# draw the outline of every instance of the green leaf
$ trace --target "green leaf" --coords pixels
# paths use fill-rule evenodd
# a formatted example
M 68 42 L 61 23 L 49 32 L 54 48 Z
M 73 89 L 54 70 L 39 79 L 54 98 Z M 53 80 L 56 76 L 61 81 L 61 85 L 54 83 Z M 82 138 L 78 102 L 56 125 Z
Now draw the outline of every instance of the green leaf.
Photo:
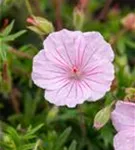
M 54 150 L 60 150 L 62 147 L 62 145 L 63 147 L 70 134 L 72 129 L 70 128 L 72 127 L 68 127 L 68 128 L 64 130 L 64 131 L 59 137 L 54 145 L 54 147 L 55 145 Z
M 17 38 L 27 32 L 25 31 L 27 30 L 24 30 L 20 31 L 14 34 L 10 35 L 6 37 L 2 37 L 4 38 L 2 40 L 5 42 L 13 41 Z
M 15 21 L 13 20 L 5 29 L 5 30 L 1 33 L 5 36 L 9 35 L 13 28 L 14 24 Z
M 42 142 L 39 138 L 39 140 L 36 141 L 38 142 L 36 142 L 33 150 L 38 150 L 39 146 L 40 146 Z
M 33 134 L 37 133 L 36 132 L 44 126 L 44 124 L 41 124 L 36 127 L 32 129 L 28 129 L 30 130 L 26 133 L 27 134 L 22 137 L 24 139 L 31 139 L 37 136 Z
M 4 40 L 0 39 L 0 57 L 3 61 L 7 59 L 7 45 L 2 41 Z
M 125 53 L 126 47 L 124 38 L 121 38 L 121 39 L 117 41 L 117 45 L 116 45 L 119 53 L 121 54 Z
M 19 144 L 20 140 L 20 137 L 15 129 L 9 126 L 5 129 L 5 133 L 6 131 L 12 138 L 16 144 Z
M 134 49 L 135 49 L 135 42 L 130 40 L 127 40 L 126 43 L 128 46 Z
M 35 144 L 36 143 L 29 143 L 31 144 L 26 144 L 19 147 L 18 149 L 21 150 L 32 150 L 34 148 Z
M 109 124 L 108 126 L 105 126 L 100 132 L 99 139 L 102 140 L 103 144 L 104 142 L 105 147 L 108 147 L 111 143 L 113 140 L 114 135 L 113 132 L 113 128 L 110 128 Z
M 10 145 L 4 142 L 0 141 L 0 148 L 2 148 L 6 150 L 11 150 L 11 149 Z
M 75 139 L 71 144 L 69 148 L 69 150 L 76 150 L 77 141 L 76 143 Z

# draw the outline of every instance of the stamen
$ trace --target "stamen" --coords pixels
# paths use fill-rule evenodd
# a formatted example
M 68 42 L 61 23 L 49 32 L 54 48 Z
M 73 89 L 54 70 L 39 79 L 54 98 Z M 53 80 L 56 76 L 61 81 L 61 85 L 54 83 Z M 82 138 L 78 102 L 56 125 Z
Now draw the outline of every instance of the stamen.
M 78 70 L 75 68 L 73 68 L 73 72 L 76 73 L 77 73 Z
M 75 67 L 72 67 L 71 73 L 69 77 L 70 79 L 79 80 L 82 78 L 82 75 L 80 71 L 77 67 L 73 66 Z

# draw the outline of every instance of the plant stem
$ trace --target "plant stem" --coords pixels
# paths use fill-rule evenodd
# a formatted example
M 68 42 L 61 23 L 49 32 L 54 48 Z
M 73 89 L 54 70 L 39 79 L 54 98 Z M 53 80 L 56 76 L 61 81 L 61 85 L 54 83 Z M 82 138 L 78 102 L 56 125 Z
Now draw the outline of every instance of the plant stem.
M 44 16 L 44 15 L 40 7 L 40 1 L 38 0 L 31 0 L 30 3 L 31 1 L 31 6 L 34 7 L 34 11 L 35 9 L 34 14 L 35 14 L 39 16 Z
M 25 0 L 26 6 L 30 15 L 33 15 L 32 9 L 30 4 L 29 0 Z
M 14 110 L 18 115 L 20 112 L 20 108 L 19 110 L 20 104 L 19 99 L 18 99 L 20 96 L 20 91 L 19 93 L 18 89 L 14 89 L 16 88 L 12 89 L 10 96 L 11 96 L 11 102 Z
M 9 52 L 16 55 L 17 56 L 28 59 L 32 59 L 33 57 L 27 53 L 19 51 L 11 47 L 11 48 L 8 49 Z
M 83 113 L 81 106 L 78 106 L 78 109 L 80 117 L 80 125 L 82 132 L 83 137 L 87 136 L 86 135 L 86 130 L 85 121 Z
M 113 46 L 117 43 L 117 41 L 128 31 L 126 29 L 122 28 L 119 32 L 110 39 L 109 43 Z
M 62 0 L 52 0 L 55 10 L 56 24 L 56 26 L 57 30 L 63 29 L 62 28 L 62 24 L 61 11 Z
M 100 20 L 105 20 L 109 10 L 110 6 L 113 1 L 114 0 L 106 0 L 106 2 L 103 9 L 102 10 L 98 18 Z
M 80 119 L 80 126 L 82 134 L 82 140 L 81 138 L 82 143 L 80 145 L 80 149 L 82 149 L 86 143 L 85 144 L 86 140 L 86 129 L 85 120 L 82 108 L 80 107 L 82 106 L 78 106 L 78 110 Z

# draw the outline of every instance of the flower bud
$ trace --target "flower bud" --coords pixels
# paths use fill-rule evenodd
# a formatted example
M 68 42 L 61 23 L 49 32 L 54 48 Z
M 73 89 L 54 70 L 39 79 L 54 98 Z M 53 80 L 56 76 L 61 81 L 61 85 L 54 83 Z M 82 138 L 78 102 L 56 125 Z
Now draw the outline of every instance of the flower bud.
M 86 8 L 88 4 L 88 0 L 80 0 L 78 6 L 79 7 L 82 9 L 85 9 Z
M 125 28 L 129 30 L 135 30 L 135 14 L 133 13 L 128 14 L 126 17 L 125 16 L 122 20 L 122 23 Z
M 114 102 L 113 102 L 108 106 L 107 106 L 99 111 L 96 115 L 94 119 L 94 127 L 99 130 L 101 128 L 109 121 L 111 114 L 112 107 L 114 104 Z
M 84 14 L 83 10 L 79 9 L 76 7 L 73 12 L 73 22 L 75 29 L 81 30 L 83 26 L 85 17 L 84 18 Z
M 117 56 L 116 58 L 116 62 L 119 66 L 124 67 L 125 67 L 128 62 L 127 58 L 124 54 L 123 56 Z
M 135 88 L 129 87 L 131 88 L 126 88 L 125 91 L 126 95 L 124 99 L 126 101 L 128 101 L 135 102 Z
M 109 12 L 108 16 L 111 20 L 112 19 L 119 15 L 120 13 L 120 8 L 118 4 L 115 4 Z
M 54 106 L 49 112 L 47 116 L 47 122 L 49 123 L 54 120 L 55 117 L 56 119 L 56 115 L 57 116 L 59 111 L 58 107 Z
M 28 18 L 27 17 L 27 22 L 31 24 L 32 25 L 34 26 L 28 26 L 28 30 L 29 29 L 35 32 L 40 35 L 43 35 L 48 34 L 54 31 L 54 28 L 51 22 L 50 22 L 46 19 L 41 17 L 33 16 Z

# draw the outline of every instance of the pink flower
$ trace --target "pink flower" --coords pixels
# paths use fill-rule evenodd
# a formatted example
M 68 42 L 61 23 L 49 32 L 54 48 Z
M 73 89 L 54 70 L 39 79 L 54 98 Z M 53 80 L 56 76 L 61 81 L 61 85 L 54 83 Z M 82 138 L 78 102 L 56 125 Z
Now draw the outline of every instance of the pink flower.
M 128 102 L 118 101 L 115 109 L 112 113 L 112 121 L 114 126 L 118 132 L 114 138 L 114 144 L 115 150 L 135 150 L 135 103 Z
M 99 99 L 104 96 L 106 92 L 110 90 L 111 83 L 114 78 L 114 69 L 112 63 L 114 58 L 114 54 L 111 47 L 103 38 L 100 33 L 96 32 L 89 32 L 83 33 L 79 31 L 69 31 L 65 29 L 58 32 L 51 33 L 44 42 L 44 49 L 39 52 L 34 58 L 33 63 L 33 67 L 32 78 L 35 84 L 41 88 L 46 89 L 45 94 L 45 98 L 50 102 L 58 106 L 66 105 L 69 107 L 74 107 L 78 104 L 82 103 L 86 100 L 91 101 L 95 101 Z

